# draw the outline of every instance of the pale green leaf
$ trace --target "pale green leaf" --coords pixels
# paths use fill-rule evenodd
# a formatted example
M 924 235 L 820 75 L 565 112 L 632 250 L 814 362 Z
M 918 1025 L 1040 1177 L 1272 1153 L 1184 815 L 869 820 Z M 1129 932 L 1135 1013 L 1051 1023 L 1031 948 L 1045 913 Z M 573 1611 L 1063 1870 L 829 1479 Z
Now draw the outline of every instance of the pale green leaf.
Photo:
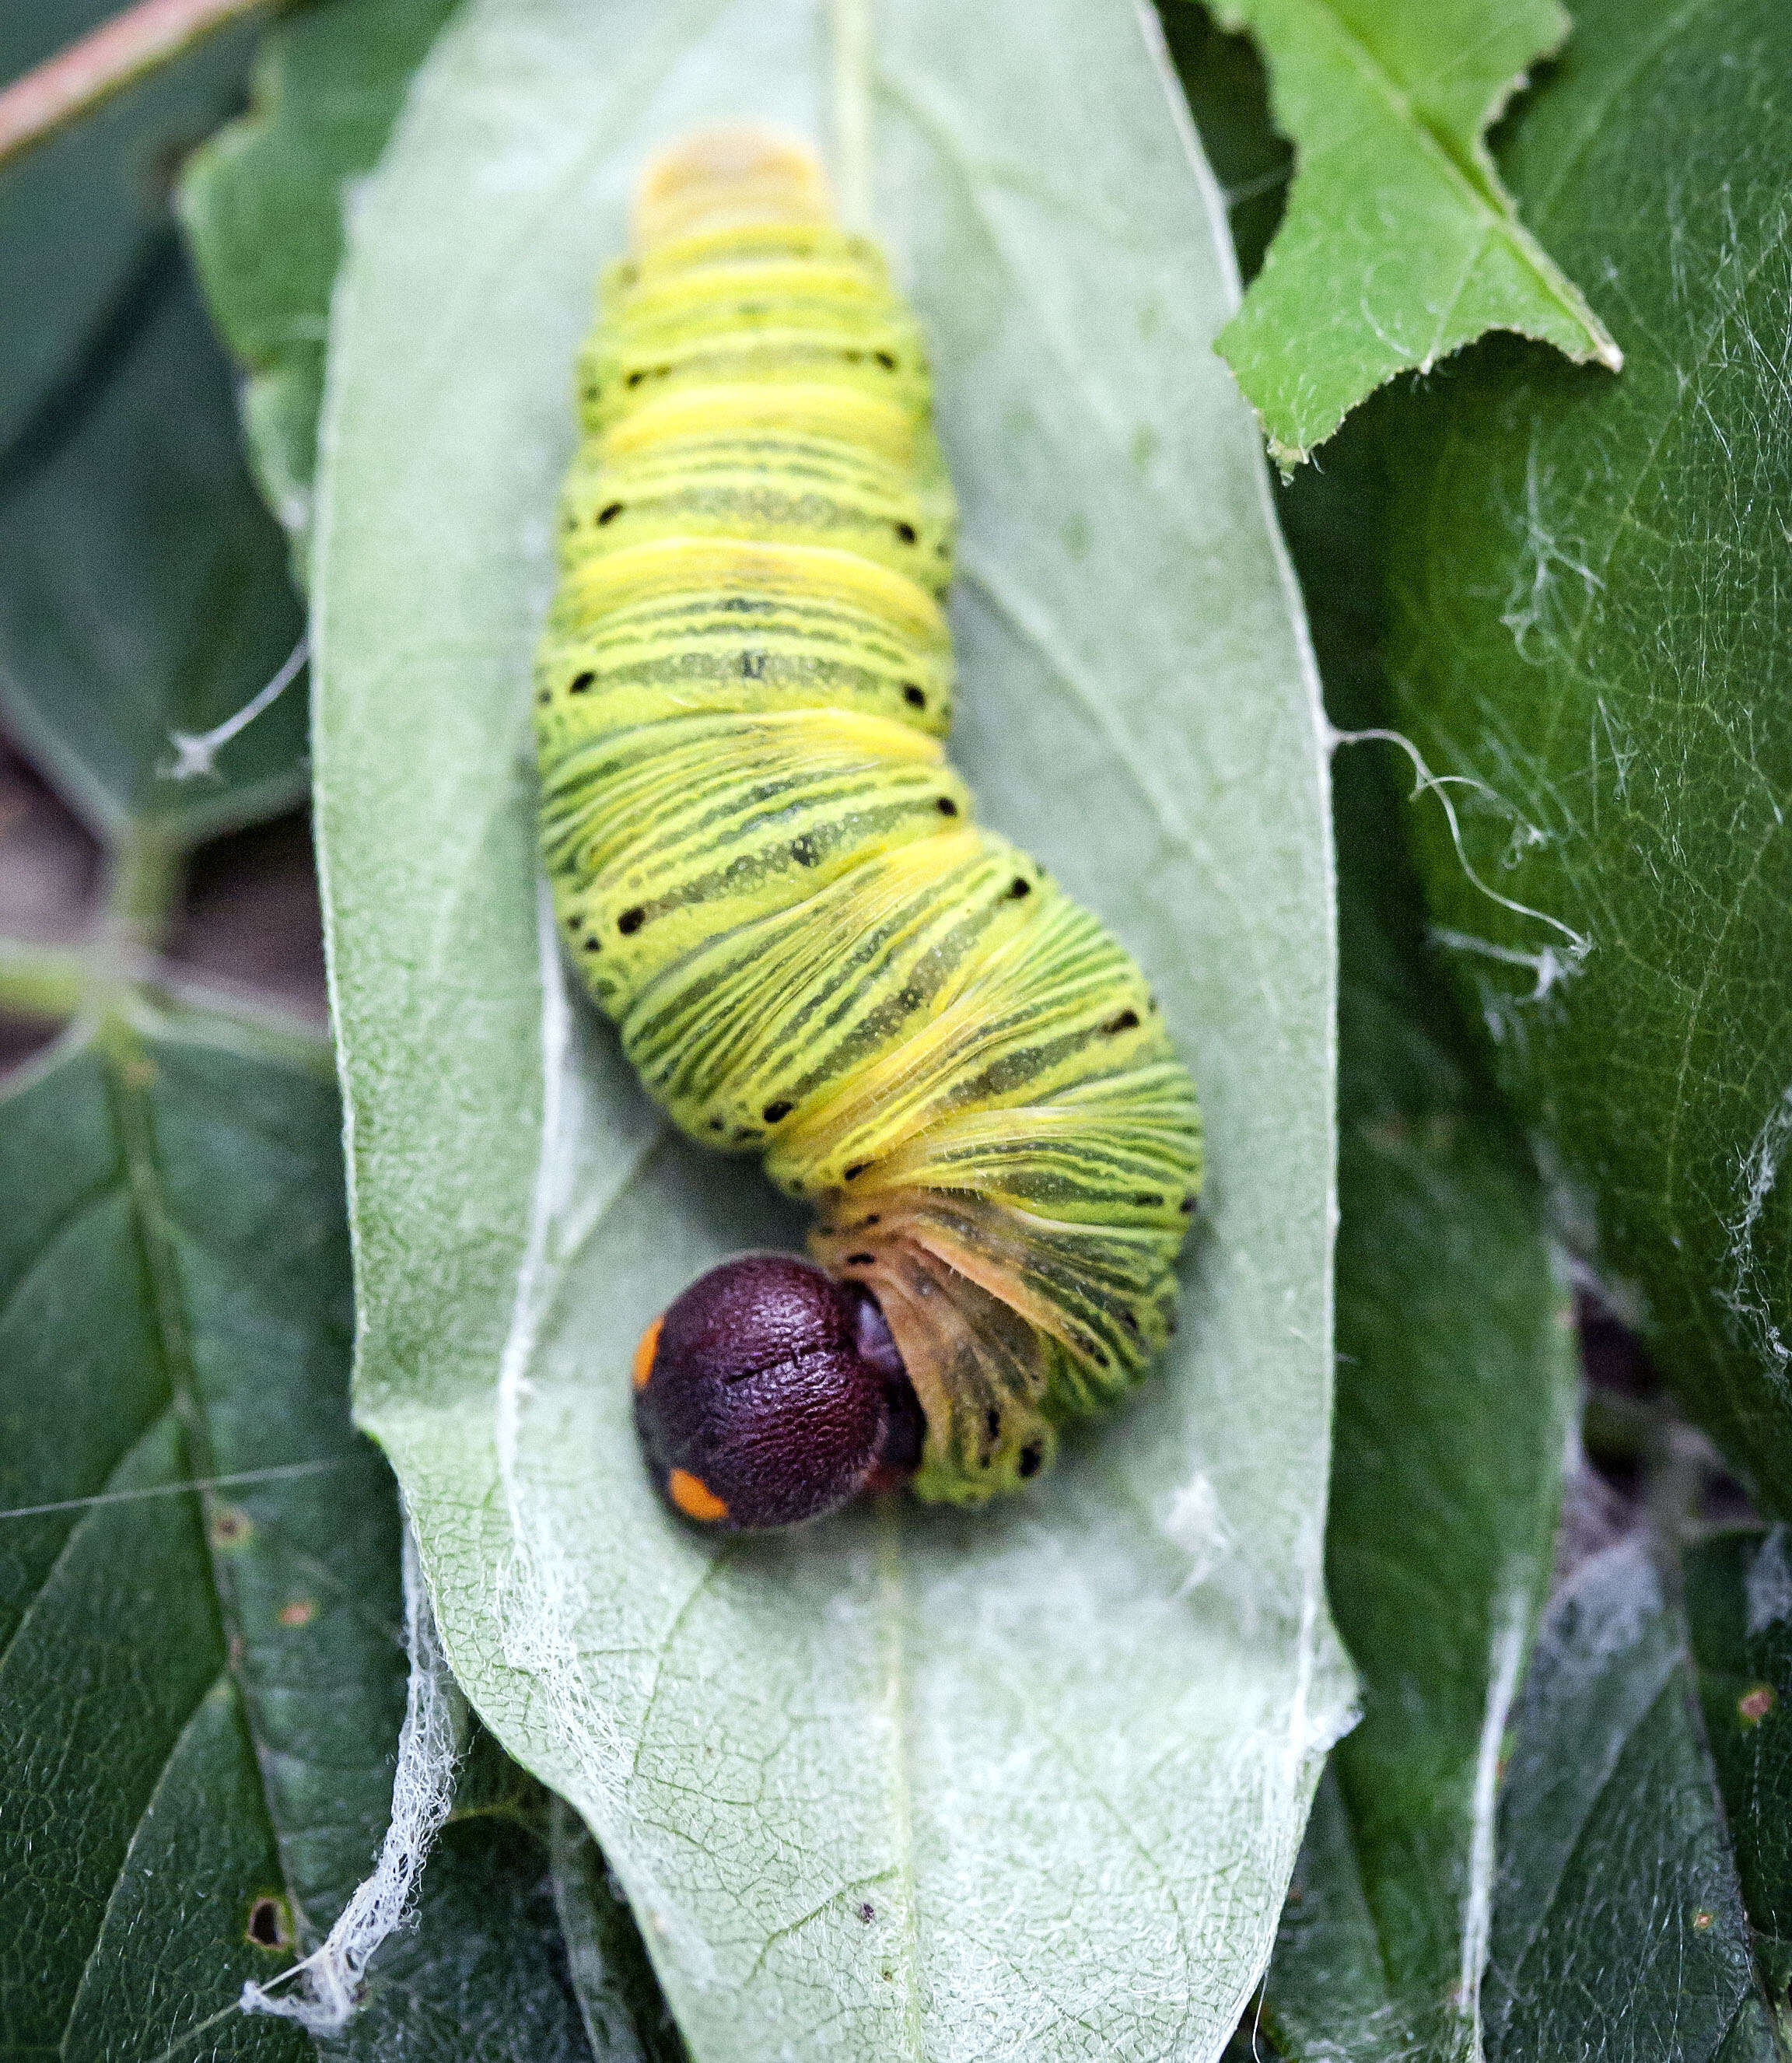
M 1484 136 L 1531 65 L 1561 44 L 1569 25 L 1558 0 L 1213 0 L 1213 11 L 1227 28 L 1251 30 L 1269 62 L 1276 121 L 1296 146 L 1296 171 L 1286 214 L 1260 273 L 1219 343 L 1261 418 L 1274 456 L 1286 466 L 1304 460 L 1362 399 L 1398 372 L 1429 367 L 1489 329 L 1513 330 L 1616 369 L 1622 356 L 1581 295 L 1522 224 L 1497 175 Z
M 668 1137 L 538 930 L 526 726 L 530 648 L 553 578 L 552 509 L 572 439 L 571 362 L 645 151 L 705 118 L 749 115 L 822 134 L 823 25 L 810 6 L 477 0 L 432 51 L 386 162 L 356 212 L 335 305 L 315 550 L 319 804 L 337 1015 L 348 1094 L 362 1332 L 358 1408 L 400 1467 L 457 1675 L 509 1749 L 579 1807 L 637 1906 L 661 1981 L 698 2057 L 1199 2057 L 1219 2048 L 1262 1968 L 1321 1755 L 1345 1719 L 1350 1687 L 1320 1587 L 1330 1387 L 1333 991 L 1331 855 L 1316 694 L 1250 421 L 1208 347 L 1236 296 L 1214 195 L 1143 18 L 1115 0 L 1050 0 L 1017 38 L 998 9 L 929 0 L 875 18 L 875 217 L 918 302 L 938 368 L 942 430 L 964 505 L 960 755 L 994 823 L 1024 839 L 1138 951 L 1201 1084 L 1213 1173 L 1188 1261 L 1183 1327 L 1163 1378 L 1023 1500 L 969 1518 L 894 1504 L 773 1542 L 693 1539 L 657 1507 L 635 1453 L 625 1371 L 641 1328 L 694 1271 L 730 1249 L 798 1234 L 759 1178 Z

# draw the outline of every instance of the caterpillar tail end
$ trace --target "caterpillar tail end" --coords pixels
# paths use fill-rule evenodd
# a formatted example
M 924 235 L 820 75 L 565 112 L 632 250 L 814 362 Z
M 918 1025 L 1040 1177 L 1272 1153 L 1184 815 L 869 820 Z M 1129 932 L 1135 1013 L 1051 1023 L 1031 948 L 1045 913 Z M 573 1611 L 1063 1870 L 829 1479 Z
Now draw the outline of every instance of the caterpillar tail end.
M 878 1305 L 866 1291 L 792 1255 L 742 1255 L 722 1264 L 693 1283 L 647 1330 L 637 1351 L 633 1376 L 636 1425 L 650 1475 L 661 1496 L 680 1516 L 708 1531 L 774 1530 L 834 1512 L 863 1490 L 894 1488 L 909 1480 L 919 1464 L 925 1430 L 921 1408 Z
M 644 251 L 673 239 L 759 223 L 825 226 L 834 219 L 832 200 L 819 160 L 806 146 L 769 129 L 741 125 L 713 127 L 685 139 L 655 156 L 644 171 L 637 193 L 633 226 L 635 249 Z

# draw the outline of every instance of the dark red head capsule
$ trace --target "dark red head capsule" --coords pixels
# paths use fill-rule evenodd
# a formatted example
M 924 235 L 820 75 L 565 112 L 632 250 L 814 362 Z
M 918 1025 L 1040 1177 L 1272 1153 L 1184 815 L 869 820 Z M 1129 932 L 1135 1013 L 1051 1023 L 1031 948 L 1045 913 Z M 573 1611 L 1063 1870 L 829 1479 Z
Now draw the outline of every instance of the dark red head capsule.
M 818 1266 L 790 1255 L 755 1253 L 727 1261 L 697 1279 L 647 1331 L 637 1349 L 633 1373 L 636 1425 L 655 1485 L 683 1516 L 717 1530 L 753 1530 L 795 1525 L 836 1510 L 863 1489 L 892 1486 L 912 1474 L 920 1458 L 924 1418 L 877 1304 L 858 1285 L 837 1281 Z

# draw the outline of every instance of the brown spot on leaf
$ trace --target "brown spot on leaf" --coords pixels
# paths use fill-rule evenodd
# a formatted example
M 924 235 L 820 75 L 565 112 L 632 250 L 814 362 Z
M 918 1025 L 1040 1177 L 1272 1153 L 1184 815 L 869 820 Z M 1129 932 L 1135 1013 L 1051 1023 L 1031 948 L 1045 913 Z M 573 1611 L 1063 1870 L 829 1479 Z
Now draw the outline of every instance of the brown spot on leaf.
M 235 1506 L 224 1505 L 219 1507 L 214 1514 L 211 1530 L 212 1543 L 218 1549 L 228 1549 L 240 1546 L 252 1536 L 254 1526 L 247 1513 Z
M 247 1938 L 256 1947 L 268 1950 L 283 1949 L 289 1945 L 292 1936 L 284 1900 L 270 1894 L 262 1894 L 251 1903 L 247 1916 L 245 1931 Z

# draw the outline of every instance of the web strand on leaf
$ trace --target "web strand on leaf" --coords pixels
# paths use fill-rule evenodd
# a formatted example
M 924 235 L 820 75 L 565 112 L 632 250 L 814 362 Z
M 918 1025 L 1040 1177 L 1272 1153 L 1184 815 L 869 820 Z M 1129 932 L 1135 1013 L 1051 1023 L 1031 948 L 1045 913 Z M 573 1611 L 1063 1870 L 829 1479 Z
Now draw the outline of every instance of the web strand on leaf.
M 181 782 L 215 774 L 217 752 L 273 705 L 307 664 L 309 658 L 308 638 L 302 636 L 285 662 L 267 682 L 247 702 L 217 726 L 200 734 L 171 731 L 169 738 L 175 750 L 175 759 L 159 770 L 162 778 Z
M 242 2011 L 287 2017 L 319 2037 L 340 2031 L 359 2006 L 368 1966 L 386 1939 L 408 1922 L 428 1855 L 451 1809 L 464 1733 L 464 1707 L 441 1649 L 412 1525 L 407 1520 L 404 1538 L 403 1573 L 410 1672 L 394 1779 L 391 1820 L 374 1871 L 359 1885 L 320 1947 L 265 1985 L 246 1982 L 239 2001 Z M 296 1980 L 300 1986 L 289 1994 L 275 1991 Z

